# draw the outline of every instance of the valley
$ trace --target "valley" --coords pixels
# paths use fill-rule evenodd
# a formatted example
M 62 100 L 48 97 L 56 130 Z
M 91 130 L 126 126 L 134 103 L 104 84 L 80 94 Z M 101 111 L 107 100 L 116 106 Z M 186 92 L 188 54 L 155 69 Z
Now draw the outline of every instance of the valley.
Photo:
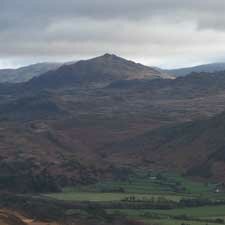
M 112 0 L 0 0 L 0 225 L 225 225 L 225 41 L 225 0 L 210 0 Z
M 176 78 L 156 70 L 113 55 L 106 54 L 97 58 L 66 65 L 21 83 L 11 84 L 1 84 L 0 97 L 0 177 L 1 207 L 27 214 L 29 218 L 56 224 L 63 222 L 87 225 L 96 223 L 111 224 L 147 224 L 151 225 L 178 224 L 223 224 L 225 216 L 223 212 L 225 203 L 224 174 L 225 165 L 224 154 L 225 141 L 224 137 L 225 121 L 224 113 L 225 103 L 225 72 L 205 73 L 193 73 L 187 76 Z

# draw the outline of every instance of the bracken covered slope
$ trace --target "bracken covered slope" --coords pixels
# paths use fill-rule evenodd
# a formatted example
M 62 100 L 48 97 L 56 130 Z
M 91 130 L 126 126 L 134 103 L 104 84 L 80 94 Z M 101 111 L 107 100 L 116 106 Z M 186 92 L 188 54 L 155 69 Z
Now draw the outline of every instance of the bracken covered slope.
M 69 65 L 65 65 L 61 67 L 57 70 L 48 72 L 43 75 L 33 79 L 28 83 L 28 86 L 43 88 L 53 88 L 65 86 L 83 85 L 87 85 L 94 84 L 98 86 L 107 84 L 113 81 L 124 79 L 126 80 L 135 79 L 143 79 L 168 78 L 172 78 L 172 76 L 166 74 L 158 71 L 153 68 L 142 65 L 119 57 L 115 55 L 105 54 L 105 55 L 95 58 L 88 60 L 83 60 Z
M 224 72 L 209 74 L 204 73 L 191 75 L 187 77 L 175 79 L 160 79 L 157 74 L 157 79 L 146 79 L 146 74 L 137 71 L 153 71 L 150 69 L 112 55 L 107 55 L 90 60 L 80 62 L 69 67 L 62 67 L 55 72 L 50 72 L 28 82 L 17 85 L 1 85 L 0 98 L 0 189 L 23 192 L 35 192 L 56 191 L 61 186 L 80 183 L 89 183 L 97 180 L 114 177 L 129 169 L 140 167 L 148 169 L 174 170 L 189 175 L 194 175 L 224 181 L 223 168 L 225 164 L 222 160 L 216 160 L 222 156 L 214 156 L 221 152 L 224 144 L 223 135 L 223 114 L 212 119 L 210 118 L 224 111 L 225 107 L 225 79 Z M 207 174 L 203 174 L 204 168 L 210 168 Z

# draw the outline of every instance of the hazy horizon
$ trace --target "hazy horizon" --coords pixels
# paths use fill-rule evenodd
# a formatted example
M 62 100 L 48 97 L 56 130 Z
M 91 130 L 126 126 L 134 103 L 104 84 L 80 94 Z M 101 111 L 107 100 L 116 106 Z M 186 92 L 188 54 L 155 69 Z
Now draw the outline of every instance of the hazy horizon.
M 48 61 L 42 60 L 38 61 L 32 60 L 27 60 L 27 62 L 21 63 L 19 64 L 15 62 L 3 64 L 0 63 L 0 69 L 17 69 L 28 66 L 41 63 L 62 63 L 73 62 L 74 60 L 74 64 L 76 61 L 83 60 L 87 60 L 96 57 L 100 56 L 98 55 L 96 56 L 94 56 L 73 60 L 73 58 L 68 59 L 66 60 L 62 60 Z M 204 62 L 196 64 L 190 64 L 178 66 L 169 67 L 171 66 L 154 65 L 150 65 L 145 63 L 141 61 L 138 61 L 134 59 L 127 58 L 125 59 L 131 60 L 137 63 L 140 63 L 147 66 L 153 67 L 157 67 L 161 69 L 170 69 L 168 70 L 176 69 L 192 67 L 208 64 L 221 63 L 225 63 L 225 60 L 224 62 L 220 61 L 210 62 Z M 117 55 L 123 58 L 125 57 L 118 55 Z

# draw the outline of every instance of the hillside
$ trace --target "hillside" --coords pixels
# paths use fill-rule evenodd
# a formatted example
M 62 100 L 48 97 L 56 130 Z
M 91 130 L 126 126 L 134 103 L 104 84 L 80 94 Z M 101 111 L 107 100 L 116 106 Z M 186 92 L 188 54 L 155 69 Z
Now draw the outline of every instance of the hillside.
M 181 173 L 185 173 L 196 167 L 195 155 L 198 150 L 198 155 L 208 156 L 207 151 L 212 151 L 210 145 L 197 149 L 195 142 L 189 148 L 189 142 L 182 135 L 190 130 L 191 134 L 200 133 L 208 126 L 208 118 L 224 111 L 225 105 L 225 79 L 224 72 L 214 73 L 194 73 L 190 76 L 173 79 L 152 79 L 152 70 L 148 68 L 150 79 L 146 79 L 146 73 L 142 73 L 143 79 L 137 79 L 138 74 L 130 72 L 131 68 L 137 67 L 137 71 L 147 71 L 141 66 L 114 56 L 107 55 L 68 66 L 64 66 L 53 72 L 50 72 L 23 84 L 2 85 L 0 95 L 0 181 L 1 189 L 22 192 L 36 192 L 55 191 L 64 186 L 78 184 L 88 184 L 100 180 L 114 177 L 126 168 L 167 169 L 176 170 Z M 196 132 L 192 131 L 189 124 L 197 120 L 207 121 L 200 125 L 193 125 Z M 198 138 L 198 146 L 204 146 L 207 141 Z M 218 175 L 217 180 L 224 180 L 224 175 Z M 63 73 L 59 71 L 69 71 L 72 73 Z M 186 144 L 182 144 L 181 138 Z M 153 149 L 159 149 L 159 153 Z M 214 179 L 215 175 L 209 176 Z M 194 147 L 194 152 L 190 150 Z
M 35 88 L 52 88 L 65 86 L 84 85 L 92 85 L 103 86 L 117 80 L 145 79 L 166 78 L 170 78 L 172 77 L 164 73 L 158 71 L 153 68 L 142 65 L 119 57 L 114 55 L 106 54 L 105 55 L 95 58 L 88 60 L 83 60 L 73 64 L 61 66 L 58 70 L 48 72 L 37 78 L 32 79 L 28 82 L 28 86 Z
M 225 70 L 225 63 L 214 63 L 210 64 L 205 64 L 192 67 L 181 68 L 177 69 L 163 70 L 164 71 L 169 74 L 174 75 L 176 77 L 181 77 L 185 76 L 194 72 L 195 73 L 199 73 L 203 72 L 208 73 L 212 73 L 216 72 L 223 71 Z
M 140 90 L 145 91 L 151 91 L 152 96 L 159 98 L 188 98 L 186 97 L 194 98 L 218 93 L 223 92 L 225 85 L 225 71 L 220 72 L 212 73 L 193 73 L 188 76 L 184 77 L 179 77 L 175 79 L 160 79 L 151 81 L 145 79 L 137 80 L 121 80 L 113 82 L 106 88 L 113 90 L 120 89 L 128 91 L 136 91 Z
M 170 126 L 147 132 L 139 136 L 106 147 L 109 158 L 109 161 L 123 161 L 132 155 L 132 159 L 128 162 L 131 164 L 135 162 L 138 166 L 149 167 L 149 166 L 153 169 L 157 168 L 163 170 L 175 170 L 189 176 L 200 177 L 209 179 L 213 179 L 216 181 L 225 181 L 224 171 L 225 167 L 224 149 L 225 143 L 224 133 L 225 131 L 225 113 L 222 113 L 214 117 L 208 119 L 185 123 L 174 126 Z
M 0 83 L 8 82 L 9 83 L 18 83 L 25 82 L 44 73 L 48 72 L 46 71 L 54 70 L 60 67 L 63 64 L 57 63 L 38 63 L 36 64 L 35 64 L 23 67 L 16 69 L 0 69 Z

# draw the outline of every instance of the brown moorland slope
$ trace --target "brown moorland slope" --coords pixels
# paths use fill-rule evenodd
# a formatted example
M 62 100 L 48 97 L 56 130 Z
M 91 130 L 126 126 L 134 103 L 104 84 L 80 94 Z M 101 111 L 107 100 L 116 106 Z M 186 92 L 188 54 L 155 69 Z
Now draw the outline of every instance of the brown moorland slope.
M 1 188 L 13 191 L 25 192 L 29 191 L 34 192 L 53 191 L 58 190 L 59 186 L 72 184 L 93 182 L 97 180 L 115 176 L 125 168 L 143 167 L 149 169 L 174 169 L 182 173 L 193 171 L 200 155 L 203 161 L 214 152 L 215 144 L 207 144 L 211 128 L 207 119 L 225 110 L 225 71 L 212 74 L 195 74 L 174 80 L 168 79 L 160 79 L 116 80 L 108 81 L 102 88 L 102 81 L 94 78 L 99 75 L 91 73 L 86 79 L 85 71 L 82 76 L 88 82 L 92 83 L 92 77 L 96 82 L 94 86 L 76 85 L 62 73 L 60 68 L 56 77 L 45 74 L 28 83 L 17 85 L 2 85 L 0 92 L 0 182 Z M 223 118 L 218 116 L 220 122 L 215 123 L 215 130 L 211 131 L 212 135 L 217 133 L 216 129 L 222 124 Z M 106 60 L 104 65 L 111 71 L 111 60 Z M 214 142 L 223 147 L 223 139 L 217 140 L 215 135 Z M 202 120 L 203 122 L 195 122 L 199 125 L 191 125 L 187 122 Z M 122 73 L 119 66 L 112 69 L 117 70 L 116 75 Z M 215 179 L 223 180 L 222 172 Z M 212 166 L 222 168 L 223 162 Z M 209 131 L 207 138 L 203 138 L 207 129 Z M 123 60 L 115 58 L 124 65 Z M 61 83 L 61 79 L 65 79 L 65 83 Z M 195 172 L 196 175 L 202 176 L 202 174 Z M 207 177 L 216 177 L 212 174 Z M 107 77 L 108 72 L 103 75 Z M 81 62 L 85 64 L 90 62 Z

